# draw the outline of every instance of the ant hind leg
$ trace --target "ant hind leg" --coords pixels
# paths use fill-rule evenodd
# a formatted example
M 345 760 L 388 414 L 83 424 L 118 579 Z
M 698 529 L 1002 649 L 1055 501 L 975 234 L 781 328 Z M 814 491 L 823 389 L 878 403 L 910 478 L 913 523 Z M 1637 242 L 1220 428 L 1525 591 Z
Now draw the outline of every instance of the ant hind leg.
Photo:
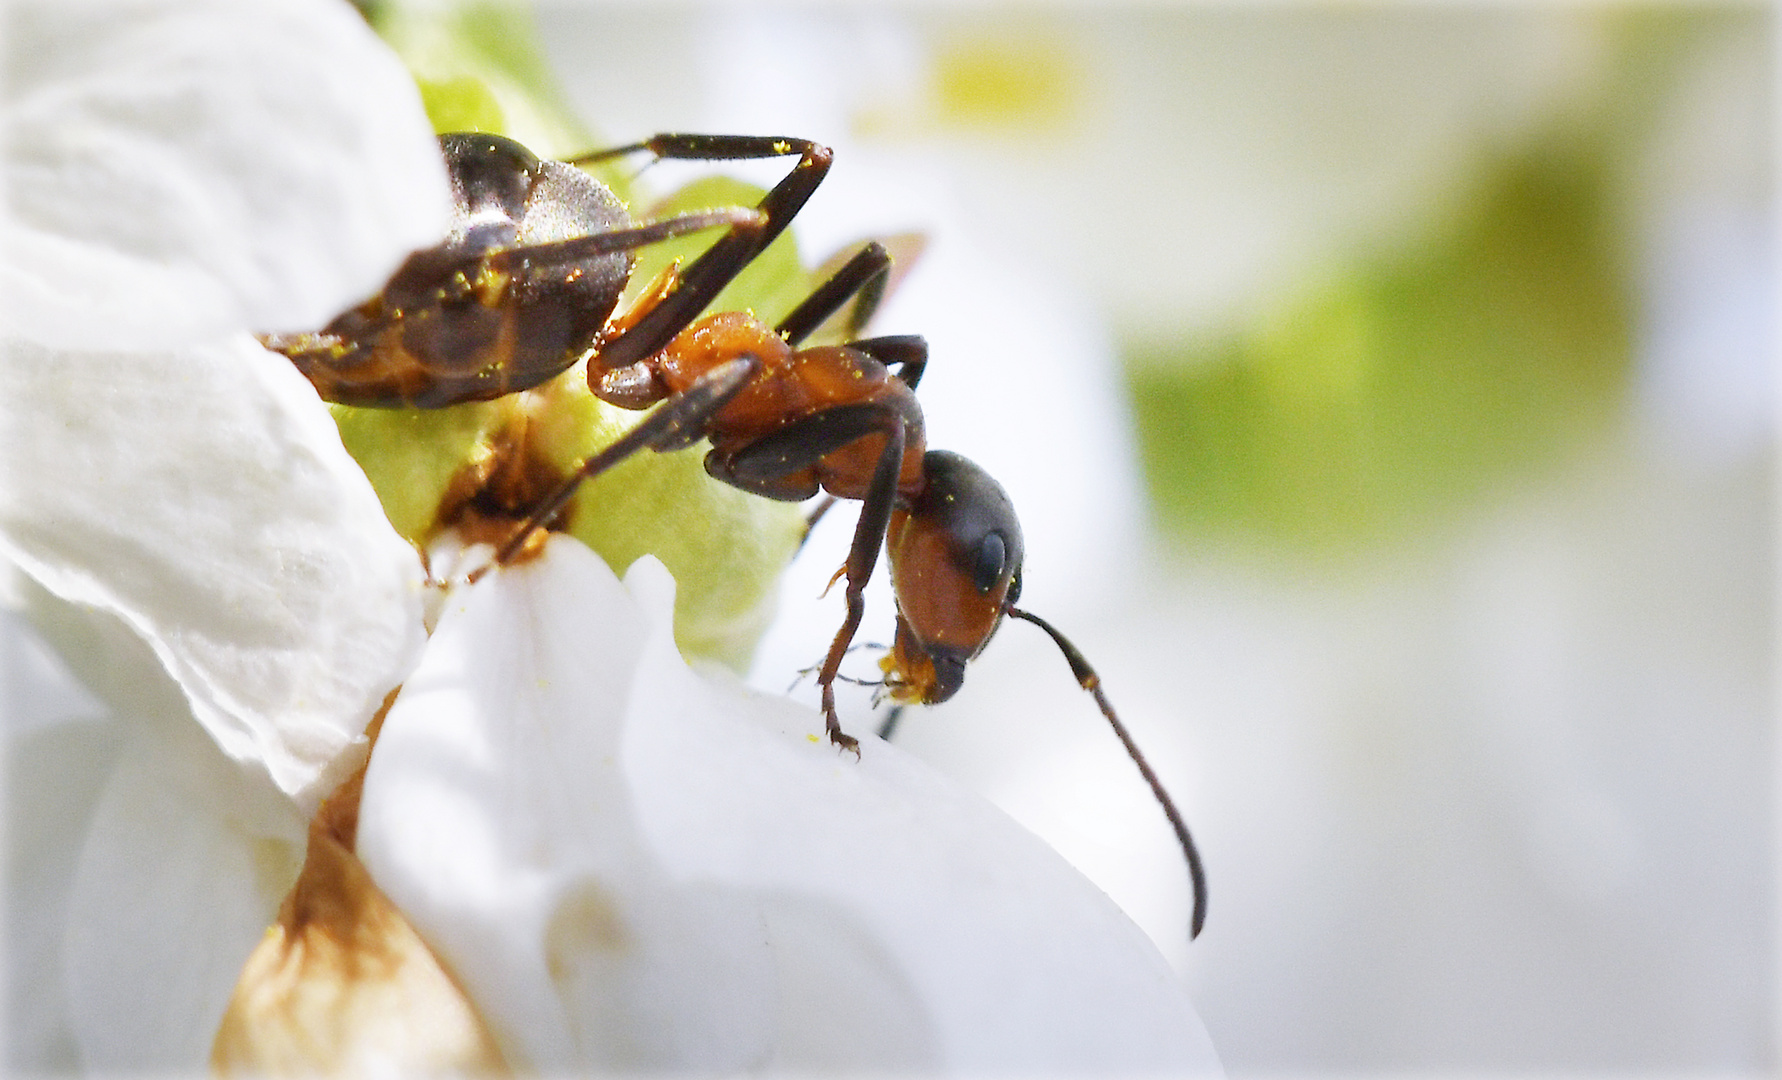
M 832 161 L 831 150 L 808 140 L 775 137 L 660 134 L 647 141 L 566 159 L 573 164 L 584 164 L 637 152 L 650 152 L 660 159 L 699 160 L 739 160 L 799 155 L 799 162 L 756 206 L 764 220 L 752 228 L 733 227 L 680 274 L 677 289 L 630 327 L 604 344 L 592 360 L 602 369 L 623 367 L 658 353 L 683 329 L 692 323 L 708 305 L 789 224 L 825 177 Z

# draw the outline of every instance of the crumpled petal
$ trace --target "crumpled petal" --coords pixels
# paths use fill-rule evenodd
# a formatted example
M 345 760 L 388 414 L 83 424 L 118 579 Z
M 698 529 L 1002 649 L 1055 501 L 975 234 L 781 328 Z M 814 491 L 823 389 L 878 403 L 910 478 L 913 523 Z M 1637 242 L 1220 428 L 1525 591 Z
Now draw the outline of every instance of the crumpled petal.
M 308 384 L 287 363 L 244 336 L 218 345 L 157 354 L 58 352 L 14 342 L 0 370 L 0 548 L 57 596 L 117 613 L 146 640 L 190 699 L 193 713 L 232 758 L 261 762 L 280 789 L 309 803 L 320 797 L 353 762 L 340 759 L 384 697 L 412 665 L 424 640 L 420 611 L 423 574 L 416 553 L 397 537 Z
M 443 234 L 449 201 L 441 160 L 414 87 L 395 58 L 346 5 L 318 0 L 184 0 L 178 3 L 28 4 L 9 8 L 3 166 L 7 192 L 0 294 L 6 300 L 0 373 L 0 551 L 63 599 L 112 611 L 146 639 L 191 700 L 192 712 L 232 758 L 260 762 L 279 789 L 311 805 L 349 768 L 365 722 L 419 655 L 421 570 L 416 555 L 397 538 L 310 386 L 244 332 L 316 324 L 375 290 L 402 257 Z
M 326 802 L 311 824 L 304 867 L 273 924 L 246 962 L 216 1035 L 211 1057 L 212 1072 L 220 1076 L 371 1076 L 487 1074 L 506 1071 L 493 1038 L 457 983 L 400 912 L 382 894 L 348 846 L 356 822 L 358 785 L 349 782 Z
M 1217 1060 L 1184 992 L 1155 948 L 1106 897 L 999 812 L 889 746 L 866 739 L 859 762 L 830 748 L 812 711 L 704 680 L 678 659 L 668 627 L 674 585 L 654 559 L 639 560 L 622 588 L 600 561 L 571 540 L 553 538 L 543 557 L 454 592 L 425 657 L 385 721 L 361 802 L 359 853 L 375 878 L 463 982 L 518 1068 L 835 1069 L 1218 1072 Z
M 0 271 L 8 334 L 75 348 L 161 347 L 238 331 L 311 330 L 379 288 L 402 256 L 443 236 L 450 203 L 442 163 L 411 79 L 348 4 L 298 0 L 66 3 L 51 0 L 7 7 L 5 107 L 0 132 L 7 204 Z

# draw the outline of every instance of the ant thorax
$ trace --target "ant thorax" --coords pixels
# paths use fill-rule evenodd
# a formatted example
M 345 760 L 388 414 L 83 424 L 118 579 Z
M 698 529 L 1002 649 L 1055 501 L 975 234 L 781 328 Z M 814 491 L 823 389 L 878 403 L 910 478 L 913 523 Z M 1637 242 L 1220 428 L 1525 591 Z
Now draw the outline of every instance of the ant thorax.
M 761 365 L 751 384 L 740 393 L 737 405 L 778 389 L 792 365 L 793 349 L 772 329 L 749 312 L 727 311 L 712 314 L 699 320 L 678 335 L 655 363 L 659 378 L 670 393 L 684 391 L 717 366 L 738 356 L 752 355 Z

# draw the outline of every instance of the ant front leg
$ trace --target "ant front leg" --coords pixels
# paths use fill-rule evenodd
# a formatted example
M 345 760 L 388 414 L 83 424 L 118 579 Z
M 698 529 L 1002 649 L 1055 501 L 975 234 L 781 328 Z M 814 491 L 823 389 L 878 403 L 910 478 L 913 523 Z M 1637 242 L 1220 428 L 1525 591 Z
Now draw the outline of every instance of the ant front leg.
M 680 274 L 674 290 L 620 334 L 603 344 L 595 358 L 603 369 L 622 368 L 660 352 L 683 329 L 692 323 L 721 290 L 784 230 L 825 177 L 833 158 L 830 149 L 808 140 L 777 137 L 660 134 L 647 141 L 567 159 L 574 164 L 585 164 L 632 153 L 649 152 L 659 159 L 696 160 L 742 160 L 800 155 L 799 163 L 756 206 L 765 219 L 758 227 L 732 228 Z
M 666 452 L 685 448 L 705 435 L 710 418 L 732 400 L 758 372 L 761 363 L 753 355 L 746 355 L 713 368 L 683 392 L 668 400 L 615 442 L 586 460 L 554 493 L 530 513 L 527 518 L 496 553 L 495 563 L 506 564 L 517 556 L 535 530 L 548 524 L 564 507 L 582 483 L 597 476 L 643 449 Z
M 851 298 L 860 296 L 849 319 L 847 336 L 851 337 L 870 320 L 883 296 L 891 265 L 890 255 L 882 245 L 873 240 L 864 247 L 780 321 L 774 330 L 790 345 L 797 346 Z

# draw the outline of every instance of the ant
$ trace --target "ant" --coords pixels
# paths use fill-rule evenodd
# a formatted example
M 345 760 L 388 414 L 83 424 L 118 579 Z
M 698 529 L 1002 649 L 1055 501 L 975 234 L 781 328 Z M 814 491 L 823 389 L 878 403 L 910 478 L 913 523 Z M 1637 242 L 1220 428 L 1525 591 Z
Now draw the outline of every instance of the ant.
M 327 400 L 358 406 L 434 408 L 509 394 L 540 385 L 586 356 L 589 385 L 599 399 L 632 411 L 662 404 L 626 434 L 588 459 L 531 508 L 495 553 L 496 566 L 522 558 L 537 530 L 550 526 L 580 484 L 641 450 L 674 451 L 709 438 L 706 469 L 716 479 L 765 498 L 801 503 L 821 492 L 863 505 L 844 566 L 846 615 L 817 674 L 827 734 L 833 745 L 859 754 L 858 741 L 840 729 L 833 686 L 864 614 L 864 589 L 884 549 L 898 606 L 894 643 L 882 663 L 885 686 L 896 701 L 932 704 L 948 700 L 1005 616 L 1037 625 L 1059 647 L 1079 684 L 1091 693 L 1163 808 L 1188 861 L 1194 896 L 1191 937 L 1205 921 L 1206 889 L 1200 857 L 1182 817 L 1109 703 L 1094 669 L 1056 627 L 1017 606 L 1024 542 L 1009 496 L 984 470 L 957 454 L 926 448 L 923 414 L 914 394 L 928 358 L 925 340 L 915 335 L 856 337 L 882 295 L 892 260 L 881 244 L 868 243 L 772 328 L 745 312 L 701 312 L 783 230 L 827 175 L 830 150 L 806 139 L 672 134 L 560 161 L 542 160 L 514 141 L 493 134 L 457 134 L 440 138 L 456 202 L 452 229 L 440 245 L 411 254 L 379 294 L 313 333 L 262 336 L 264 345 L 289 357 Z M 720 160 L 798 156 L 796 166 L 751 209 L 719 209 L 635 224 L 613 192 L 576 166 L 639 153 L 659 159 Z M 617 317 L 613 314 L 630 277 L 632 249 L 720 225 L 727 231 L 683 271 L 672 265 Z M 852 299 L 846 345 L 799 347 Z

